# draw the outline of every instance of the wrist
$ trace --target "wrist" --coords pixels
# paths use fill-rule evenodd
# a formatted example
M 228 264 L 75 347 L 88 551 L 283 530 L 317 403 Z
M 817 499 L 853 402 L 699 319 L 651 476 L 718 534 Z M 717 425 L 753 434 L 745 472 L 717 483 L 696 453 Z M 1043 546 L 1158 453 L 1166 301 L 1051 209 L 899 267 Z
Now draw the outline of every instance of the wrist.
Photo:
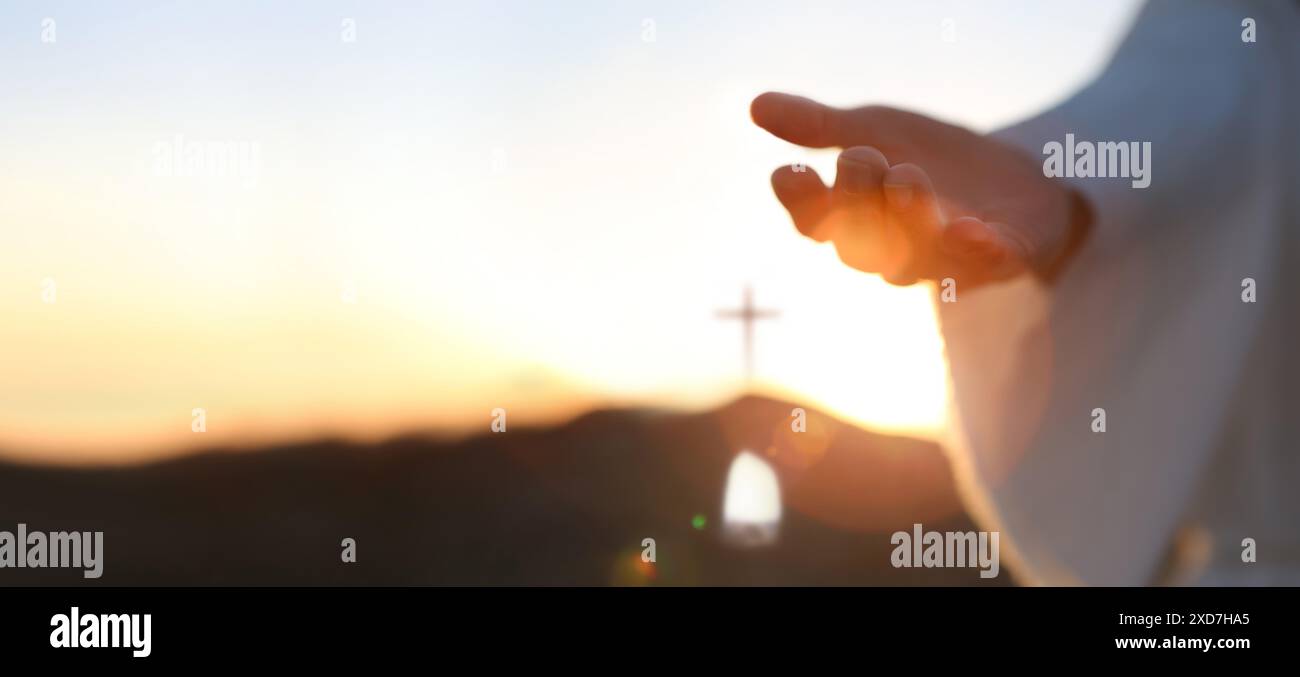
M 1053 283 L 1064 271 L 1086 242 L 1093 223 L 1093 213 L 1092 208 L 1086 197 L 1075 190 L 1067 188 L 1067 204 L 1066 231 L 1062 245 L 1056 254 L 1036 271 L 1041 280 L 1049 284 Z

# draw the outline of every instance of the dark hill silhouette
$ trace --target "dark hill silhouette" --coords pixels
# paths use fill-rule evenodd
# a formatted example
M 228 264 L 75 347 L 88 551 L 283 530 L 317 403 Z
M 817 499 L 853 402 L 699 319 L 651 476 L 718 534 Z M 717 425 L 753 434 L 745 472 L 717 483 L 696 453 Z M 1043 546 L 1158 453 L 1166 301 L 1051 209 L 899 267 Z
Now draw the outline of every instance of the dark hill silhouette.
M 791 404 L 749 396 L 715 411 L 695 414 L 633 410 L 599 410 L 553 428 L 522 428 L 451 442 L 408 436 L 373 445 L 326 441 L 247 452 L 217 451 L 133 467 L 72 469 L 0 465 L 0 529 L 11 530 L 21 521 L 34 530 L 104 530 L 105 572 L 99 581 L 82 581 L 80 570 L 0 569 L 0 584 L 185 585 L 593 585 L 644 583 L 676 585 L 1000 585 L 1008 576 L 984 582 L 973 569 L 892 569 L 888 533 L 858 533 L 814 519 L 787 500 L 779 543 L 762 549 L 737 549 L 720 539 L 722 491 L 730 461 L 741 447 L 764 453 L 773 446 L 773 430 L 789 427 Z M 864 464 L 863 448 L 889 449 L 914 459 L 941 459 L 934 443 L 866 432 L 810 411 L 809 436 L 829 441 L 824 449 L 790 459 L 777 455 L 784 493 L 876 469 Z M 656 565 L 640 564 L 642 538 L 656 538 Z M 342 564 L 340 541 L 356 538 L 358 562 Z M 967 530 L 973 528 L 960 518 L 926 528 Z M 702 530 L 691 523 L 697 513 L 707 518 Z M 910 528 L 910 518 L 901 514 L 898 529 Z

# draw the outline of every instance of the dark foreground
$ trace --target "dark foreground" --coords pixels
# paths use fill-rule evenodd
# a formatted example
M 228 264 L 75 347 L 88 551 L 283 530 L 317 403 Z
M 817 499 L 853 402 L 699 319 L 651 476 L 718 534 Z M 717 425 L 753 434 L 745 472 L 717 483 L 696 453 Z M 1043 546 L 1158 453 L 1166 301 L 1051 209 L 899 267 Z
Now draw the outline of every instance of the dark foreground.
M 618 410 L 593 413 L 552 429 L 517 429 L 449 443 L 412 437 L 366 446 L 331 441 L 248 452 L 216 452 L 128 468 L 61 469 L 0 465 L 0 530 L 14 531 L 20 521 L 33 531 L 104 531 L 104 576 L 85 582 L 79 569 L 0 569 L 0 585 L 906 585 L 1007 585 L 1010 572 L 985 582 L 971 569 L 895 569 L 889 565 L 889 533 L 860 533 L 811 518 L 788 500 L 777 545 L 746 550 L 725 544 L 720 534 L 722 491 L 730 462 L 739 448 L 768 449 L 775 430 L 788 425 L 791 405 L 748 397 L 714 412 L 691 415 Z M 933 443 L 870 433 L 810 412 L 810 427 L 827 445 L 795 470 L 781 463 L 782 493 L 869 471 L 861 449 L 892 449 L 901 454 L 939 454 Z M 356 540 L 356 563 L 341 562 L 344 538 Z M 641 562 L 644 538 L 655 538 L 656 563 Z M 966 531 L 963 519 L 932 527 Z

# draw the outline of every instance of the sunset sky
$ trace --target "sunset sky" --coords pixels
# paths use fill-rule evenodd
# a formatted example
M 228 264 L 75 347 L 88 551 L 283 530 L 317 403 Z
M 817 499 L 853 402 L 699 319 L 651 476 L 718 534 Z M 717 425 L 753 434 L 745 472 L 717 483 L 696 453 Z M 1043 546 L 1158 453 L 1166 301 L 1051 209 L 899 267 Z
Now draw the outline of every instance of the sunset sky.
M 830 248 L 800 238 L 769 191 L 768 176 L 776 165 L 799 160 L 833 176 L 834 151 L 809 153 L 768 136 L 748 122 L 748 101 L 763 90 L 793 91 L 837 104 L 890 103 L 987 130 L 1052 104 L 1096 72 L 1133 14 L 1135 1 L 1087 3 L 919 2 L 752 3 L 730 2 L 399 3 L 395 2 L 10 2 L 0 9 L 0 412 L 0 454 L 45 460 L 130 460 L 181 449 L 335 434 L 369 439 L 410 429 L 487 430 L 492 408 L 507 407 L 511 424 L 545 421 L 609 403 L 666 407 L 707 407 L 744 391 L 740 326 L 714 317 L 752 284 L 757 304 L 782 314 L 757 326 L 757 389 L 883 429 L 933 435 L 943 418 L 945 394 L 942 348 L 925 288 L 898 289 L 841 266 Z M 242 148 L 250 162 L 215 176 L 208 148 Z M 191 433 L 192 409 L 206 409 L 208 433 Z M 42 42 L 45 18 L 53 19 L 54 42 Z M 354 20 L 355 42 L 344 41 L 345 18 Z M 940 39 L 950 17 L 956 42 Z

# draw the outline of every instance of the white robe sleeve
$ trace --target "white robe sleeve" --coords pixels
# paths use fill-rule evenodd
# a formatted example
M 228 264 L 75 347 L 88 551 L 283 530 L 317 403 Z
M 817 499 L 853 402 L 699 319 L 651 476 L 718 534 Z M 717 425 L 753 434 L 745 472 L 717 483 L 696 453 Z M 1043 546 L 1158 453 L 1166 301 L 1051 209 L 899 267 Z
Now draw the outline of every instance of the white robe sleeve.
M 954 418 L 949 446 L 967 504 L 985 527 L 1001 531 L 1009 564 L 1026 583 L 1136 585 L 1152 582 L 1175 530 L 1223 435 L 1225 413 L 1260 323 L 1258 305 L 1241 302 L 1243 277 L 1267 290 L 1280 273 L 1276 264 L 1284 179 L 1275 175 L 1281 155 L 1297 149 L 1278 147 L 1278 131 L 1291 124 L 1280 87 L 1297 79 L 1296 66 L 1266 42 L 1242 43 L 1242 17 L 1251 16 L 1277 41 L 1298 28 L 1291 6 L 1164 0 L 1148 4 L 1102 76 L 1059 107 L 997 134 L 1042 161 L 1044 144 L 1072 133 L 1078 141 L 1150 141 L 1150 187 L 1135 189 L 1128 178 L 1072 179 L 1094 210 L 1094 225 L 1083 248 L 1051 288 L 1029 278 L 963 293 L 952 303 L 936 302 L 950 367 Z M 1105 410 L 1106 432 L 1092 431 L 1095 409 Z

